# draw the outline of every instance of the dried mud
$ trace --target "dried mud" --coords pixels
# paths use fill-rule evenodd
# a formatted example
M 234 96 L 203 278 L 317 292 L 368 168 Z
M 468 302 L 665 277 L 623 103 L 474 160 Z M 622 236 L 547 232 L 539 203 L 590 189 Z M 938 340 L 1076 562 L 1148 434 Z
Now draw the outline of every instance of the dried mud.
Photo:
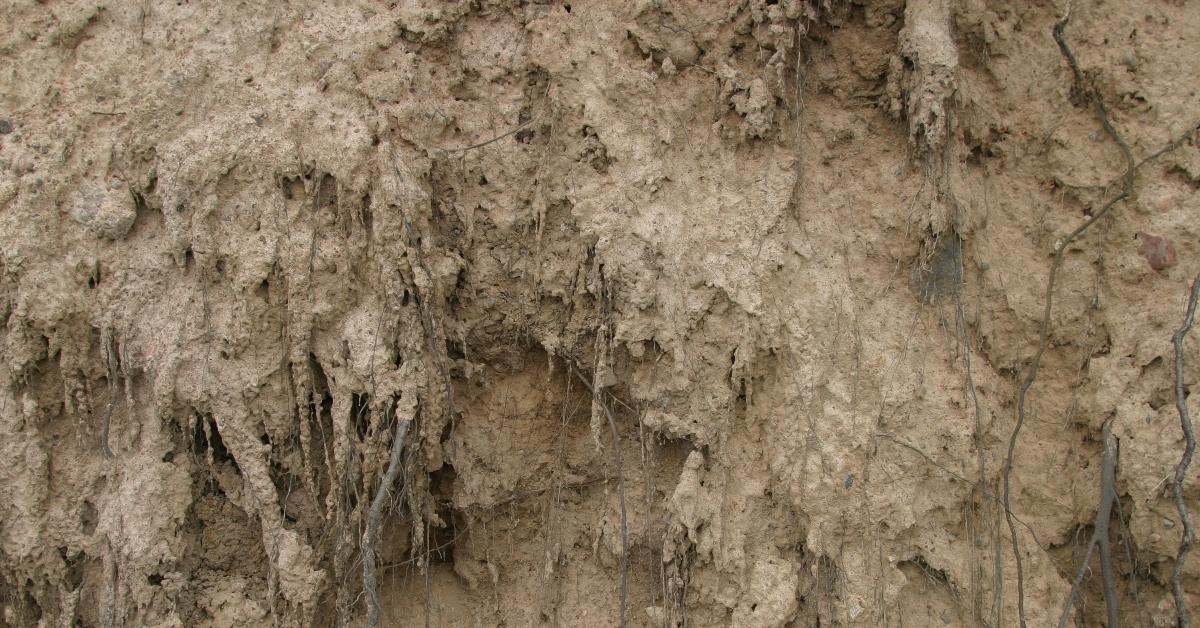
M 362 551 L 369 506 L 381 488 L 397 421 L 412 421 L 375 550 L 383 626 L 1016 626 L 1022 597 L 1029 626 L 1056 625 L 1100 508 L 1102 427 L 1109 420 L 1119 448 L 1110 536 L 1122 622 L 1130 626 L 1175 626 L 1171 581 L 1181 532 L 1170 483 L 1184 448 L 1174 398 L 1173 341 L 1199 261 L 1200 6 L 1174 1 L 1073 2 L 1067 34 L 1087 81 L 1079 86 L 1050 33 L 1066 5 L 975 0 L 475 1 L 120 2 L 8 0 L 0 17 L 0 626 L 365 626 Z M 1081 90 L 1094 89 L 1138 162 L 1134 191 L 1064 250 L 1038 376 L 1030 389 L 1008 480 L 1023 579 L 1021 589 L 1000 489 L 1021 383 L 1037 353 L 1050 263 L 1067 235 L 1120 191 L 1124 159 Z M 1107 622 L 1097 561 L 1068 620 L 1084 627 Z M 1186 605 L 1200 614 L 1200 558 L 1183 566 Z M 1187 342 L 1185 384 L 1200 374 L 1200 338 Z M 1187 507 L 1200 512 L 1195 469 L 1183 486 Z

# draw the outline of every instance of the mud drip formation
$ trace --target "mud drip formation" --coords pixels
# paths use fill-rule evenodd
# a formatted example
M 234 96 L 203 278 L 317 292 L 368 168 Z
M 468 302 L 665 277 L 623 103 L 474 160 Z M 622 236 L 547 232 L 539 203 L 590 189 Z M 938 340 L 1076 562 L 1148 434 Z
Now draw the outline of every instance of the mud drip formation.
M 1196 378 L 1200 343 L 1188 337 L 1197 298 L 1200 103 L 1200 9 L 1178 2 L 1041 5 L 980 1 L 466 2 L 113 3 L 13 1 L 2 11 L 0 89 L 0 622 L 5 626 L 736 626 L 1176 626 L 1200 606 L 1200 564 L 1190 551 L 1199 504 L 1187 396 Z

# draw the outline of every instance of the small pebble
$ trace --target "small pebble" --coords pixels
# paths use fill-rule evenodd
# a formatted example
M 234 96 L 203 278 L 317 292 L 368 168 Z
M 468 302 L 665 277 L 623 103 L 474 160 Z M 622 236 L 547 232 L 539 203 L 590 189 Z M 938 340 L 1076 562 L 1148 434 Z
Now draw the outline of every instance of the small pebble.
M 130 231 L 136 218 L 136 208 L 128 192 L 111 188 L 98 181 L 86 181 L 80 185 L 70 209 L 70 217 L 95 237 L 116 240 L 123 239 Z
M 7 135 L 13 131 L 13 126 L 10 120 L 6 119 L 0 119 L 0 135 Z
M 1168 529 L 1170 529 L 1174 527 L 1175 526 L 1175 522 L 1173 520 L 1164 518 L 1162 522 L 1163 526 Z
M 1148 263 L 1153 270 L 1160 271 L 1175 265 L 1177 261 L 1175 250 L 1169 238 L 1157 236 L 1143 232 L 1138 232 L 1134 235 L 1139 242 L 1138 252 Z

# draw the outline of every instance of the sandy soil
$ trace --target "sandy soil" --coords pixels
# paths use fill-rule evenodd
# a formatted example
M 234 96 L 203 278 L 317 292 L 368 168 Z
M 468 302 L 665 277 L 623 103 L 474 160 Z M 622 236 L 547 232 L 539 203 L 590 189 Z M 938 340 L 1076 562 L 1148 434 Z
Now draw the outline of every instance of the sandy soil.
M 383 626 L 900 627 L 1057 625 L 1101 510 L 1102 426 L 1111 421 L 1116 492 L 1107 536 L 1123 626 L 1175 626 L 1171 580 L 1182 530 L 1170 482 L 1185 447 L 1175 403 L 1173 343 L 1200 260 L 1200 4 L 1163 0 L 1075 1 L 1065 33 L 1084 77 L 1077 82 L 1051 31 L 1066 5 L 992 0 L 717 0 L 294 2 L 5 0 L 0 15 L 0 626 L 367 626 L 362 549 L 375 497 L 384 509 L 375 555 Z M 1107 625 L 1099 556 L 1095 554 L 1066 625 Z M 1126 160 L 1092 104 L 1093 93 L 1137 163 L 1132 190 L 1075 240 L 1067 236 L 1122 192 Z M 398 421 L 410 421 L 396 486 L 380 494 Z M 1182 566 L 1185 604 L 1200 616 L 1200 557 Z M 1185 384 L 1200 376 L 1200 338 L 1188 338 Z M 1041 333 L 1048 278 L 1062 248 L 1046 335 Z M 1200 512 L 1196 465 L 1182 487 L 1188 509 Z

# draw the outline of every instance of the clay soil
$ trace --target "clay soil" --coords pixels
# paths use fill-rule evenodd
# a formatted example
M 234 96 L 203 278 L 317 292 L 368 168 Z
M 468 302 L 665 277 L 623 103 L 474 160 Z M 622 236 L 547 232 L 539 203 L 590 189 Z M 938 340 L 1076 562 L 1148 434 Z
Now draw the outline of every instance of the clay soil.
M 1063 33 L 1079 74 L 1052 35 L 1067 3 L 987 0 L 362 0 L 289 2 L 0 0 L 0 627 L 366 626 L 376 596 L 382 626 L 879 627 L 1108 625 L 1111 601 L 1123 626 L 1174 627 L 1179 614 L 1171 587 L 1184 527 L 1172 490 L 1183 450 L 1173 345 L 1200 262 L 1200 4 L 1165 0 L 1074 0 Z M 1182 606 L 1200 618 L 1200 559 L 1195 551 L 1181 567 Z M 1200 377 L 1200 337 L 1188 337 L 1182 357 L 1184 396 Z M 1180 484 L 1185 508 L 1200 514 L 1199 465 Z M 1081 563 L 1086 567 L 1070 611 L 1062 613 Z M 363 584 L 373 565 L 378 596 Z

